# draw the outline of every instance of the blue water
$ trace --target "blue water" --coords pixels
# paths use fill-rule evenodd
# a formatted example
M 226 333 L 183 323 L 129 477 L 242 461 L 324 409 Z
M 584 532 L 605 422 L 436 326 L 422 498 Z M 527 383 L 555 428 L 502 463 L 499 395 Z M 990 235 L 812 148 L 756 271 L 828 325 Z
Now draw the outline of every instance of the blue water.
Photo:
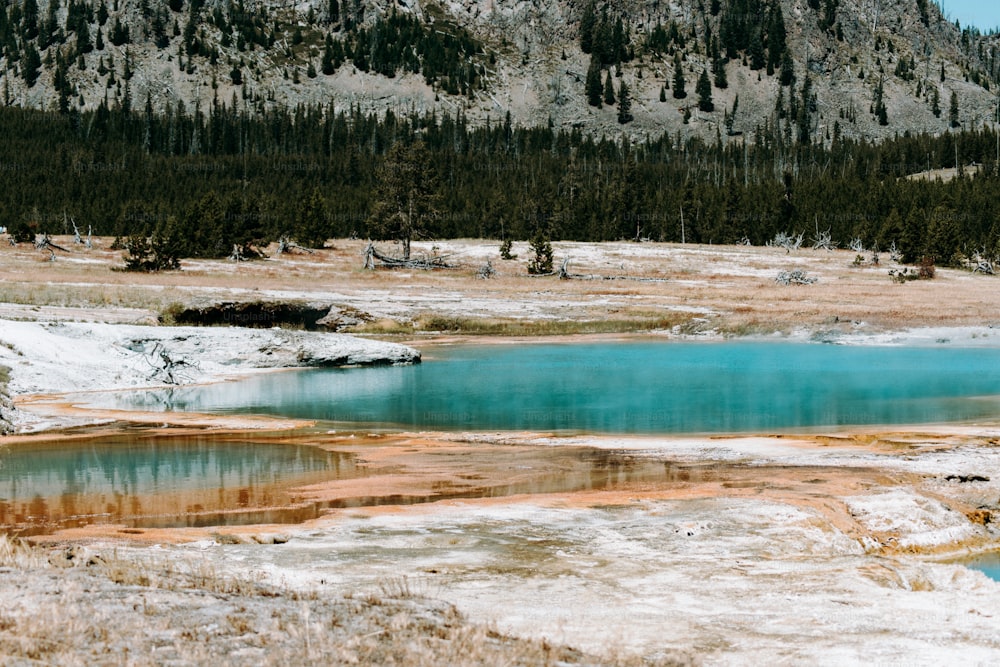
M 963 562 L 966 566 L 980 571 L 990 578 L 996 581 L 1000 581 L 1000 553 L 990 553 L 977 556 L 970 560 Z
M 291 502 L 287 488 L 323 480 L 355 477 L 359 475 L 353 456 L 304 445 L 206 436 L 148 436 L 124 434 L 81 440 L 62 440 L 7 446 L 0 451 L 0 533 L 14 530 L 30 534 L 42 527 L 84 525 L 91 523 L 123 523 L 148 526 L 207 525 L 258 521 L 306 520 L 314 509 L 288 511 L 280 509 Z M 243 514 L 218 514 L 239 509 Z
M 172 391 L 167 409 L 227 413 L 255 413 L 386 426 L 440 430 L 549 430 L 621 433 L 740 432 L 845 425 L 924 423 L 1000 418 L 1000 349 L 872 347 L 782 343 L 614 343 L 592 344 L 493 345 L 434 348 L 431 359 L 417 366 L 307 371 L 259 376 L 239 382 Z M 149 405 L 150 396 L 137 394 L 124 400 Z

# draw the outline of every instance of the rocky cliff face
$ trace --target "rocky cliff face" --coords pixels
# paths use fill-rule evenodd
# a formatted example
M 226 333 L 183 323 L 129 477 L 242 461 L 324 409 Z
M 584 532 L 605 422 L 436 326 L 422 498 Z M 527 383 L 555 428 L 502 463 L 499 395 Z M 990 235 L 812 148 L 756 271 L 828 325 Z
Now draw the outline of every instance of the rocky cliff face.
M 780 73 L 754 68 L 752 49 L 739 50 L 723 65 L 727 87 L 712 86 L 713 112 L 699 109 L 694 85 L 703 71 L 714 74 L 719 62 L 709 54 L 720 45 L 725 17 L 752 9 L 765 25 L 778 0 L 612 0 L 594 3 L 593 11 L 623 22 L 631 59 L 609 67 L 616 88 L 625 81 L 632 98 L 632 121 L 621 125 L 614 105 L 588 106 L 584 88 L 591 57 L 581 50 L 579 35 L 588 0 L 456 0 L 440 3 L 417 0 L 318 0 L 294 4 L 269 1 L 254 3 L 208 2 L 193 12 L 189 0 L 153 6 L 148 0 L 77 0 L 55 6 L 53 40 L 27 37 L 17 25 L 11 28 L 16 49 L 7 48 L 0 63 L 3 102 L 44 109 L 70 108 L 93 108 L 105 102 L 162 110 L 183 103 L 188 111 L 216 104 L 261 110 L 280 105 L 319 104 L 381 112 L 463 112 L 472 123 L 498 122 L 509 112 L 515 124 L 544 124 L 636 139 L 665 132 L 707 137 L 749 135 L 766 123 L 796 133 L 796 106 L 804 101 L 810 111 L 806 130 L 815 140 L 840 135 L 879 138 L 907 132 L 944 132 L 954 123 L 969 129 L 997 119 L 997 38 L 962 29 L 944 20 L 936 4 L 919 0 L 780 0 L 795 82 L 782 87 Z M 350 49 L 362 28 L 373 45 L 378 42 L 379 22 L 394 14 L 416 16 L 432 32 L 449 35 L 465 29 L 482 49 L 465 63 L 478 71 L 480 86 L 460 93 L 403 67 L 392 77 L 357 65 L 349 55 L 329 74 L 322 69 L 328 39 Z M 652 47 L 649 37 L 657 28 L 674 26 L 683 43 Z M 29 87 L 25 74 L 28 47 L 36 48 L 41 64 L 37 81 Z M 687 83 L 687 98 L 676 99 L 671 88 L 677 55 Z M 129 40 L 116 45 L 109 37 L 119 24 L 129 29 Z M 81 19 L 93 45 L 85 54 L 79 47 Z M 42 26 L 51 12 L 43 0 L 37 11 Z M 953 118 L 952 95 L 959 107 Z

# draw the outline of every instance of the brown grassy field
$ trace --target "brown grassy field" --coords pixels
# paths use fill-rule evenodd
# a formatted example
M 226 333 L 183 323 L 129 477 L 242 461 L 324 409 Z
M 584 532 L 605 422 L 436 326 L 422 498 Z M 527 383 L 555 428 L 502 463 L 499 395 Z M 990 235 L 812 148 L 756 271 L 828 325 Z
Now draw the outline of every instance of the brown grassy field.
M 57 238 L 71 253 L 56 253 L 56 260 L 27 246 L 0 247 L 0 317 L 150 322 L 173 307 L 225 300 L 314 301 L 355 308 L 371 317 L 359 332 L 407 335 L 435 332 L 500 335 L 541 335 L 665 330 L 677 333 L 764 334 L 774 332 L 841 330 L 885 331 L 917 327 L 993 324 L 1000 301 L 994 278 L 956 269 L 939 269 L 935 279 L 898 284 L 889 279 L 890 259 L 883 253 L 880 266 L 856 265 L 854 251 L 783 250 L 779 248 L 661 244 L 608 243 L 604 244 L 555 243 L 556 268 L 567 258 L 570 272 L 583 278 L 529 277 L 526 270 L 527 244 L 515 243 L 516 261 L 501 261 L 495 242 L 464 240 L 415 245 L 415 252 L 445 254 L 457 267 L 449 270 L 362 270 L 363 241 L 334 240 L 316 254 L 288 254 L 252 262 L 185 260 L 180 271 L 151 274 L 126 273 L 112 270 L 121 265 L 121 252 L 108 250 L 112 239 L 97 239 L 93 250 L 73 245 L 70 238 Z M 819 280 L 815 284 L 783 286 L 774 281 L 779 271 L 797 269 Z M 475 272 L 490 258 L 498 274 L 494 279 L 478 280 Z

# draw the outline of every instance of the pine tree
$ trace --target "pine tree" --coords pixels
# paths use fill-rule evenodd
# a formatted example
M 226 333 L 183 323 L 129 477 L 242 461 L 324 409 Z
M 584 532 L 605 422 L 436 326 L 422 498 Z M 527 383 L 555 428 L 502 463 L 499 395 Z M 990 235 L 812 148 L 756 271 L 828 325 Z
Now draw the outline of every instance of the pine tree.
M 962 236 L 958 218 L 952 210 L 940 204 L 934 210 L 928 225 L 927 232 L 926 254 L 937 264 L 954 266 L 960 263 L 959 255 Z
M 614 63 L 613 40 L 613 31 L 607 15 L 607 10 L 605 7 L 593 35 L 592 46 L 593 53 L 597 54 L 600 62 L 603 67 Z
M 807 74 L 801 92 L 801 102 L 797 107 L 797 114 L 795 119 L 797 123 L 797 135 L 799 143 L 810 143 L 812 135 L 812 122 L 811 115 L 813 110 L 812 87 L 811 77 Z
M 903 232 L 903 222 L 901 217 L 897 208 L 893 207 L 883 223 L 878 235 L 878 244 L 883 248 L 889 248 L 894 244 L 898 244 Z
M 76 52 L 81 55 L 89 53 L 93 50 L 93 45 L 91 41 L 88 25 L 85 20 L 81 20 L 76 30 Z
M 959 114 L 959 102 L 957 92 L 953 91 L 951 94 L 949 116 L 950 128 L 959 128 L 961 124 Z
M 610 106 L 615 104 L 615 100 L 612 76 L 610 69 L 609 69 L 606 75 L 603 92 L 603 103 Z
M 724 115 L 724 123 L 726 130 L 728 136 L 733 136 L 735 119 L 738 108 L 739 101 L 739 97 L 737 94 L 734 99 L 732 110 Z
M 589 105 L 597 107 L 602 106 L 601 66 L 596 54 L 592 54 L 585 85 L 585 92 L 587 99 Z
M 665 88 L 661 85 L 659 96 L 659 101 L 662 102 L 666 102 L 666 92 Z
M 530 247 L 534 253 L 534 258 L 529 261 L 528 270 L 529 274 L 538 275 L 545 275 L 553 272 L 553 252 L 551 244 L 548 238 L 539 231 L 530 243 Z
M 28 42 L 25 51 L 22 67 L 22 75 L 26 84 L 29 88 L 33 87 L 38 79 L 41 62 L 40 56 L 33 43 Z
M 880 125 L 884 126 L 888 125 L 887 109 L 884 100 L 884 77 L 882 77 L 875 91 L 874 100 L 873 111 Z
M 328 34 L 325 41 L 323 57 L 322 56 L 321 70 L 324 75 L 332 75 L 336 70 L 334 62 L 332 37 Z
M 916 0 L 916 2 L 921 21 L 924 25 L 929 27 L 930 23 L 930 20 L 927 3 L 927 0 Z
M 129 28 L 123 25 L 119 17 L 116 17 L 108 36 L 110 42 L 116 46 L 122 46 L 130 41 Z
M 618 95 L 618 115 L 617 119 L 620 124 L 625 124 L 634 119 L 630 112 L 631 103 L 629 90 L 623 78 L 620 83 Z
M 790 52 L 786 49 L 781 58 L 781 65 L 779 81 L 782 86 L 790 86 L 794 81 L 794 64 Z
M 940 118 L 942 111 L 940 105 L 940 94 L 938 89 L 934 88 L 931 95 L 932 101 L 932 112 L 936 118 Z
M 720 57 L 713 60 L 714 78 L 714 86 L 722 90 L 728 88 L 728 81 L 726 69 L 726 61 Z
M 579 33 L 579 37 L 581 49 L 584 53 L 589 54 L 593 52 L 593 40 L 597 19 L 594 0 L 590 0 L 584 7 L 580 22 Z
M 34 40 L 38 35 L 38 6 L 36 0 L 24 0 L 21 12 L 21 21 L 22 35 L 25 40 Z
M 772 72 L 781 65 L 783 57 L 787 50 L 787 34 L 780 2 L 774 4 L 772 12 L 770 24 L 768 28 L 767 40 L 768 52 L 768 69 Z
M 917 262 L 923 253 L 924 249 L 923 239 L 926 222 L 918 207 L 914 206 L 909 211 L 903 225 L 897 247 L 903 262 L 909 264 Z
M 696 85 L 696 93 L 698 96 L 698 106 L 700 111 L 708 113 L 714 111 L 714 103 L 712 99 L 712 88 L 707 71 L 703 69 Z
M 750 65 L 752 70 L 756 71 L 762 69 L 766 64 L 762 37 L 759 29 L 754 29 L 750 39 L 749 49 Z
M 613 62 L 619 64 L 629 60 L 627 49 L 627 37 L 622 19 L 619 17 L 616 21 L 612 33 L 612 41 L 611 50 Z
M 676 99 L 683 99 L 687 97 L 687 94 L 685 90 L 685 84 L 686 84 L 681 61 L 679 53 L 675 53 L 674 62 L 673 93 L 673 97 Z
M 329 224 L 325 200 L 319 187 L 315 187 L 308 198 L 302 203 L 297 212 L 294 234 L 297 241 L 305 246 L 322 248 L 330 234 Z
M 433 230 L 433 221 L 436 216 L 439 197 L 437 193 L 437 179 L 432 167 L 432 158 L 425 144 L 420 140 L 408 147 L 400 143 L 393 144 L 377 171 L 377 184 L 372 212 L 369 218 L 369 229 L 375 238 L 399 240 L 403 246 L 403 258 L 409 259 L 412 238 L 430 235 Z

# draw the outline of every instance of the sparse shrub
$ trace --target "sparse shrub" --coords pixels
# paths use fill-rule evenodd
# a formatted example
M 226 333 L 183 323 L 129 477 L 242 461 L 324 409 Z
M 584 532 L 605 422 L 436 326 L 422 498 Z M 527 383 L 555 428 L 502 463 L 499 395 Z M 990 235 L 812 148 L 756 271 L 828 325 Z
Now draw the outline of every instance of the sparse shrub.
M 168 237 L 158 235 L 148 238 L 142 235 L 132 235 L 125 242 L 125 248 L 128 254 L 124 256 L 125 265 L 123 270 L 135 272 L 154 272 L 164 270 L 178 270 L 180 266 L 178 251 L 174 240 Z
M 10 229 L 10 235 L 14 243 L 33 243 L 35 239 L 36 231 L 34 227 L 28 223 L 23 221 L 14 224 Z
M 477 278 L 482 279 L 490 279 L 496 276 L 496 272 L 492 264 L 491 260 L 487 259 L 486 265 L 481 266 L 477 272 Z
M 919 279 L 932 279 L 935 277 L 936 273 L 935 263 L 933 258 L 928 256 L 923 256 L 919 264 L 917 274 Z
M 160 312 L 158 319 L 161 324 L 170 325 L 177 325 L 179 316 L 186 310 L 185 304 L 178 302 L 174 302 L 170 304 Z
M 921 259 L 917 269 L 907 268 L 889 270 L 888 274 L 890 278 L 894 282 L 901 284 L 911 281 L 918 280 L 930 280 L 934 278 L 936 274 L 936 269 L 933 258 L 925 256 Z

